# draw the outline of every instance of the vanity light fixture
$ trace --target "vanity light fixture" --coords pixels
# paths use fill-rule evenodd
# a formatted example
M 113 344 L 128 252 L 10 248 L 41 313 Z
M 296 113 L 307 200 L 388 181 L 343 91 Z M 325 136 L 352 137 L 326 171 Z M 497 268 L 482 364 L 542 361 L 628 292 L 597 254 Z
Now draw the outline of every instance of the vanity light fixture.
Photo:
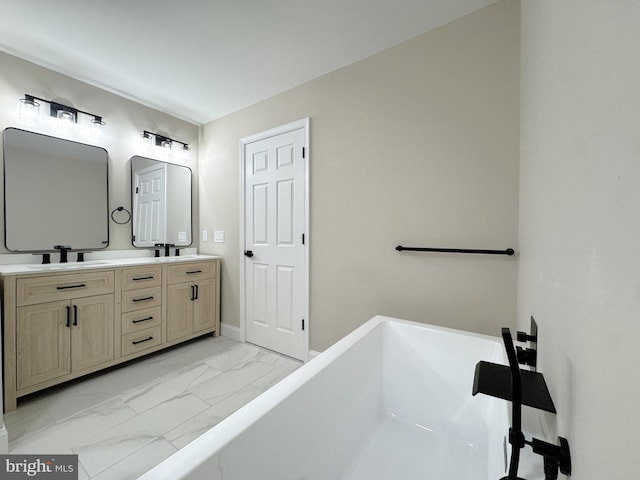
M 101 139 L 104 134 L 106 124 L 100 116 L 95 116 L 91 121 L 91 127 L 90 134 L 92 138 L 97 139 Z
M 57 119 L 57 127 L 59 132 L 64 133 L 70 133 L 74 124 L 77 122 L 76 114 L 72 111 L 63 109 L 58 109 L 56 113 Z
M 170 150 L 171 150 L 172 146 L 172 141 L 168 139 L 167 139 L 160 141 L 160 145 L 163 149 Z
M 190 149 L 187 143 L 156 133 L 151 132 L 144 130 L 141 135 L 141 145 L 146 151 L 152 145 L 159 147 L 161 152 L 164 157 L 168 157 L 172 150 L 174 142 L 181 145 L 180 151 L 183 160 L 187 160 Z M 153 142 L 151 137 L 154 137 Z
M 170 140 L 162 140 L 160 144 L 160 155 L 163 159 L 167 160 L 169 157 L 171 153 L 172 143 Z
M 25 94 L 24 98 L 20 99 L 20 120 L 26 123 L 33 124 L 37 122 L 40 104 L 37 101 L 48 103 L 50 107 L 49 112 L 51 117 L 57 117 L 58 130 L 62 132 L 70 132 L 74 125 L 78 123 L 78 116 L 81 114 L 91 117 L 91 129 L 90 133 L 93 138 L 99 138 L 104 130 L 106 124 L 103 120 L 101 116 L 74 108 L 57 102 L 37 97 L 29 94 Z
M 145 131 L 141 134 L 140 139 L 140 146 L 143 152 L 147 153 L 150 149 L 152 144 L 151 136 L 152 135 Z
M 189 160 L 190 154 L 190 148 L 187 144 L 183 144 L 182 148 L 181 149 L 181 156 L 183 161 L 185 161 Z
M 39 114 L 39 110 L 40 104 L 34 100 L 36 99 L 29 95 L 25 95 L 25 98 L 20 99 L 20 106 L 19 117 L 22 122 L 27 124 L 32 125 L 36 124 L 38 119 Z

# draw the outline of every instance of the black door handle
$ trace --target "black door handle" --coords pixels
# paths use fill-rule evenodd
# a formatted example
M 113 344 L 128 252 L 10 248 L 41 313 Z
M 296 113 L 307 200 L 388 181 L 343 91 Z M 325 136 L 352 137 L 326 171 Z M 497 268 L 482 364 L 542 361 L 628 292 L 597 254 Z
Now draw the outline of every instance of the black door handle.
M 254 255 L 252 251 L 251 250 L 247 250 L 244 252 L 245 256 L 249 257 L 253 257 Z

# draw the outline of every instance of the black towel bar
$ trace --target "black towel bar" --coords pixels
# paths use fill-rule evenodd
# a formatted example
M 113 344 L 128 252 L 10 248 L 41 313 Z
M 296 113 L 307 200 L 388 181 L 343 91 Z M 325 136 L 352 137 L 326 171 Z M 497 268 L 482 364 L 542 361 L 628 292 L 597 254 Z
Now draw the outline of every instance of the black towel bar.
M 398 245 L 395 249 L 400 252 L 405 251 L 437 252 L 454 253 L 484 254 L 502 255 L 506 255 L 511 256 L 515 253 L 513 249 L 509 248 L 505 250 L 470 249 L 442 248 L 411 247 L 405 247 Z

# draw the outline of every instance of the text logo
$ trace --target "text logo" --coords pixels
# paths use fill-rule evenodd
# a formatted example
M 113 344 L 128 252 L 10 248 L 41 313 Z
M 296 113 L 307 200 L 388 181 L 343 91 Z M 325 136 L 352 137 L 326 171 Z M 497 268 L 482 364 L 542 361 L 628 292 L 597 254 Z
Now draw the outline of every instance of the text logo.
M 12 454 L 10 455 L 0 455 L 0 480 L 44 479 L 53 480 L 78 480 L 78 455 L 20 455 Z

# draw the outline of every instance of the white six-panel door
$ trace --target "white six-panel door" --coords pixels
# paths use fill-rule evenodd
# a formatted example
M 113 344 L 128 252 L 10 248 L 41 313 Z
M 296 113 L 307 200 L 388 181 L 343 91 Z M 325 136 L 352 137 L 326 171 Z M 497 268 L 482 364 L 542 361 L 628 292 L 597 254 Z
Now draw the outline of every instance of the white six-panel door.
M 289 131 L 243 144 L 244 192 L 244 290 L 245 340 L 295 358 L 306 360 L 307 352 L 307 337 L 305 333 L 306 292 L 307 280 L 305 249 L 306 202 L 307 198 L 305 149 L 306 145 L 306 127 Z
M 137 246 L 152 246 L 158 243 L 165 243 L 166 205 L 166 164 L 158 164 L 135 173 L 135 181 L 136 189 L 134 197 L 134 233 Z

